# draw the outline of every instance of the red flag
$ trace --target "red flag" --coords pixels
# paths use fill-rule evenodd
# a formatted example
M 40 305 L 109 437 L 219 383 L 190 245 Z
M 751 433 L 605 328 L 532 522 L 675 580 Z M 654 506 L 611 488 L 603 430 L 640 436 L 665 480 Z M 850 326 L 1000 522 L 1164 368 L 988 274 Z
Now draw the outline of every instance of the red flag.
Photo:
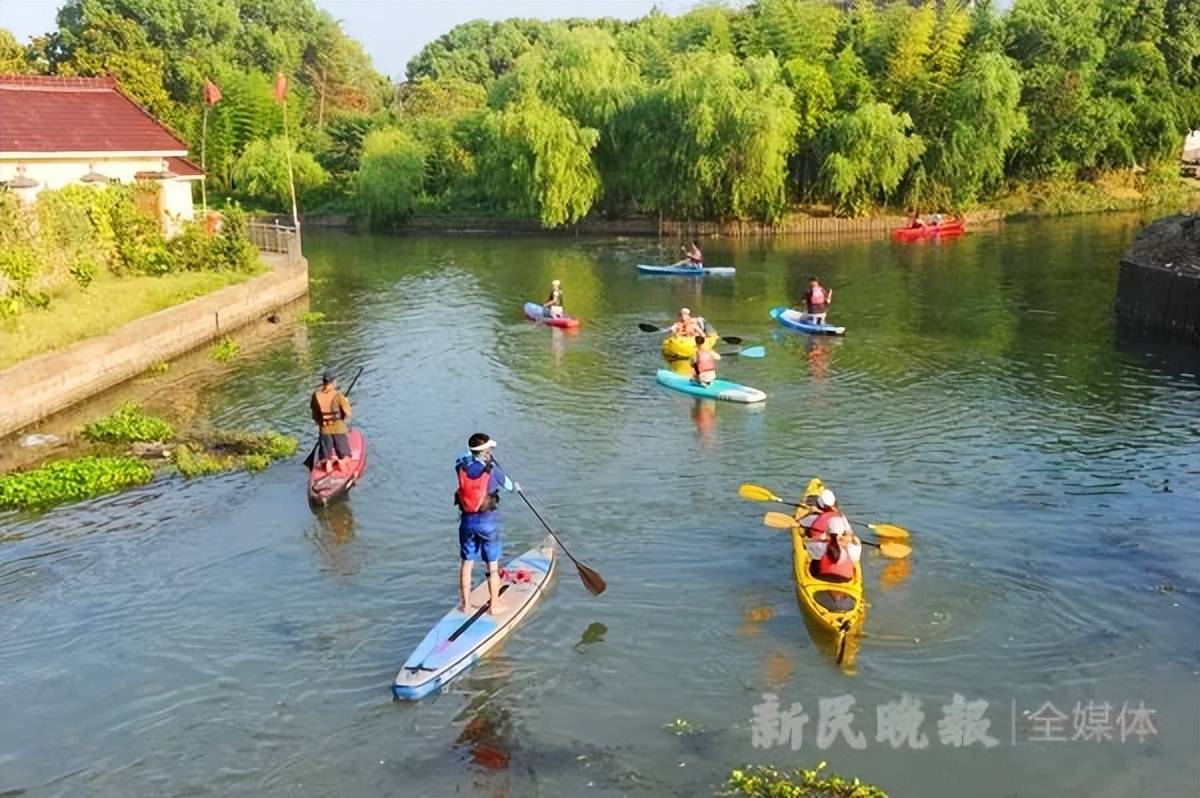
M 222 99 L 222 95 L 218 87 L 210 80 L 206 79 L 203 88 L 203 99 L 206 105 L 213 106 Z
M 282 72 L 278 72 L 276 78 L 274 88 L 274 95 L 277 102 L 284 102 L 286 99 L 288 85 L 286 76 Z

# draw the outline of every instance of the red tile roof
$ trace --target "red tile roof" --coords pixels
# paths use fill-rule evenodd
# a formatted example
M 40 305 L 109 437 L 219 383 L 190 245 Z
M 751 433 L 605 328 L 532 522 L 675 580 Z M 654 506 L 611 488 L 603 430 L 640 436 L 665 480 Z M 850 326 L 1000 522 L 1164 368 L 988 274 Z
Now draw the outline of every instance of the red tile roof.
M 0 76 L 0 152 L 128 152 L 187 151 L 187 145 L 120 91 L 113 79 L 46 76 Z
M 170 171 L 177 176 L 190 177 L 196 176 L 199 177 L 204 176 L 204 172 L 199 165 L 184 157 L 168 157 L 167 160 Z

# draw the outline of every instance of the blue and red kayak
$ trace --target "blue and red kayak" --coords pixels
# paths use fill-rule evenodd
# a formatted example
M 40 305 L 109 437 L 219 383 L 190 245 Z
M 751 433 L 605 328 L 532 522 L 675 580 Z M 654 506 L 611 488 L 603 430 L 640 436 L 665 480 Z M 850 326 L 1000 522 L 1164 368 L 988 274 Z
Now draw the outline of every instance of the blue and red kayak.
M 845 335 L 846 327 L 827 324 L 819 324 L 809 320 L 806 313 L 781 306 L 770 309 L 769 314 L 781 324 L 786 327 L 810 334 L 823 335 Z
M 543 595 L 556 570 L 555 541 L 547 535 L 539 546 L 526 552 L 500 569 L 500 595 L 505 611 L 498 615 L 490 615 L 490 601 L 486 579 L 470 593 L 471 607 L 465 612 L 455 608 L 445 615 L 422 640 L 401 668 L 392 685 L 393 697 L 398 700 L 416 700 L 440 690 L 475 663 L 510 634 Z
M 544 306 L 528 301 L 524 306 L 524 314 L 527 319 L 550 326 L 567 329 L 576 328 L 581 324 L 578 319 L 565 315 L 557 318 L 551 317 Z

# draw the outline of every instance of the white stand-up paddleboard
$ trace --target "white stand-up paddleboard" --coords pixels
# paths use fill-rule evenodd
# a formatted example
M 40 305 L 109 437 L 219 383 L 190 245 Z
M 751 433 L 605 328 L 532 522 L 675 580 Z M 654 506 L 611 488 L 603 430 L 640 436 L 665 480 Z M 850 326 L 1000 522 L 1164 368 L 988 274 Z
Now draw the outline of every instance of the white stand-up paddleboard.
M 507 636 L 520 622 L 542 595 L 554 574 L 556 563 L 554 540 L 548 535 L 538 547 L 530 550 L 501 567 L 501 597 L 506 613 L 492 617 L 486 580 L 475 588 L 470 595 L 471 607 L 465 613 L 455 608 L 443 617 L 424 638 L 397 674 L 392 687 L 394 697 L 399 700 L 416 700 L 439 690 L 470 667 Z

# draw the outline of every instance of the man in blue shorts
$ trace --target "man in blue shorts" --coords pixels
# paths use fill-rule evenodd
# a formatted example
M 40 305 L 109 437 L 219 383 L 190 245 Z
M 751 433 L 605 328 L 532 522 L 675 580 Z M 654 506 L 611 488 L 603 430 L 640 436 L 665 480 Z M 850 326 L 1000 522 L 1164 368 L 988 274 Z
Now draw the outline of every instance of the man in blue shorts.
M 509 492 L 520 491 L 520 485 L 511 481 L 493 461 L 491 451 L 498 444 L 484 433 L 475 433 L 468 439 L 468 451 L 459 456 L 455 464 L 458 487 L 454 499 L 461 512 L 459 531 L 460 555 L 460 610 L 465 613 L 470 611 L 469 598 L 472 585 L 473 560 L 482 559 L 488 566 L 487 577 L 490 601 L 490 615 L 500 615 L 505 610 L 499 599 L 500 583 L 498 569 L 501 554 L 500 527 L 498 511 L 499 492 L 502 488 Z

